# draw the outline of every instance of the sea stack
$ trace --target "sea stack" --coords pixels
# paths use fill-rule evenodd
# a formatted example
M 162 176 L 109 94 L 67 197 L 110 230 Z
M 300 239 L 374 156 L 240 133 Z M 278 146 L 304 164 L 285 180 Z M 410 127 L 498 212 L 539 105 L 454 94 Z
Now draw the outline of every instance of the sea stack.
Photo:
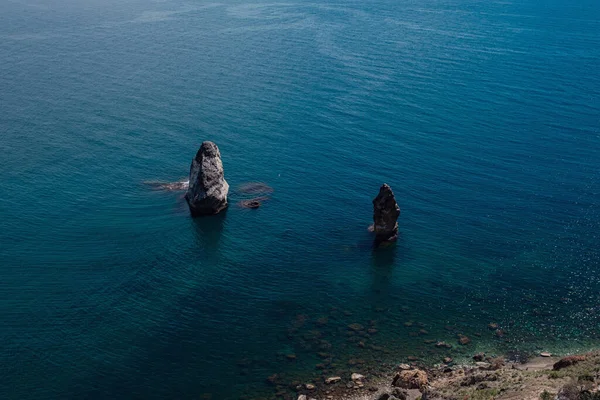
M 209 141 L 204 141 L 201 146 L 192 162 L 190 169 L 189 187 L 185 196 L 191 212 L 192 216 L 211 215 L 216 214 L 225 209 L 228 205 L 227 198 L 229 187 L 228 183 L 224 180 L 224 172 L 220 152 L 216 144 Z
M 373 201 L 374 210 L 373 217 L 374 221 L 373 230 L 376 235 L 376 244 L 396 240 L 398 231 L 398 225 L 397 220 L 400 214 L 400 209 L 396 201 L 392 190 L 389 185 L 383 184 L 380 189 L 378 194 Z

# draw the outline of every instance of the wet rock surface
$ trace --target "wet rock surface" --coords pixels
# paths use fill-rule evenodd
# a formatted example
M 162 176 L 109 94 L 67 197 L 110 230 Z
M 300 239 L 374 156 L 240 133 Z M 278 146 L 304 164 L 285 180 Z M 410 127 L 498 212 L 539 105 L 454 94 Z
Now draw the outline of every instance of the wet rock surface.
M 262 197 L 260 198 L 256 198 L 248 200 L 241 200 L 238 204 L 239 206 L 243 208 L 254 209 L 259 208 L 264 200 L 266 200 L 267 199 Z

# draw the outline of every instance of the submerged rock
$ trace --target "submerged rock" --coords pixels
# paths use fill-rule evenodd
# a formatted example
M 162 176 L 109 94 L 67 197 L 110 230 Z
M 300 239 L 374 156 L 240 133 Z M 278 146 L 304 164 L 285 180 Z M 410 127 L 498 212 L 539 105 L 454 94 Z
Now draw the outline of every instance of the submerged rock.
M 260 194 L 269 194 L 273 192 L 273 188 L 263 182 L 248 182 L 241 185 L 238 189 L 239 192 L 243 194 L 251 194 L 255 195 Z
M 259 208 L 261 204 L 259 200 L 243 200 L 238 204 L 243 208 L 247 208 L 254 209 Z
M 150 181 L 146 181 L 142 183 L 149 186 L 155 190 L 172 191 L 180 191 L 187 190 L 189 186 L 189 181 L 185 180 L 174 182 Z
M 224 172 L 219 149 L 213 142 L 205 141 L 202 144 L 191 164 L 190 171 L 189 187 L 185 197 L 188 203 L 192 216 L 209 215 L 216 214 L 225 209 L 228 205 L 227 198 L 229 187 L 228 183 L 224 180 Z
M 383 184 L 380 189 L 379 193 L 373 201 L 374 210 L 373 217 L 374 222 L 373 229 L 376 235 L 376 242 L 378 243 L 397 240 L 398 226 L 397 220 L 400 214 L 400 209 L 395 199 L 393 192 L 389 185 Z
M 270 200 L 269 199 L 269 197 L 265 196 L 261 196 L 263 197 L 258 197 L 250 199 L 245 200 L 241 200 L 238 204 L 241 208 L 246 208 L 255 209 L 260 207 L 264 201 Z
M 459 334 L 458 337 L 459 344 L 463 345 L 467 345 L 467 344 L 471 343 L 471 339 L 465 335 Z

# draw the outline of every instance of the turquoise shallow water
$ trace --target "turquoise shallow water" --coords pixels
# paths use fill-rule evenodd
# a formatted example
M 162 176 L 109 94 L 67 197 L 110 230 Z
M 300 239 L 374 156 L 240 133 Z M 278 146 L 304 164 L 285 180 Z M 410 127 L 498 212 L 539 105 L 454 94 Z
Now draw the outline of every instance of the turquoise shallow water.
M 372 365 L 403 361 L 410 355 L 434 362 L 448 354 L 458 359 L 479 350 L 504 354 L 514 350 L 568 352 L 597 346 L 600 338 L 600 249 L 600 7 L 596 1 L 466 1 L 227 3 L 167 1 L 32 1 L 0 3 L 0 320 L 1 397 L 14 399 L 81 398 L 197 398 L 209 393 L 216 399 L 238 399 L 249 393 L 272 393 L 264 378 L 278 371 L 286 381 L 316 379 L 322 351 L 336 364 L 325 373 L 348 372 L 348 360 L 360 359 Z M 186 176 L 192 158 L 202 140 L 214 140 L 221 149 L 233 205 L 224 215 L 192 221 L 179 193 L 157 192 L 142 183 L 151 180 L 174 181 Z M 400 238 L 395 247 L 374 252 L 370 246 L 371 201 L 383 181 L 392 185 L 401 207 Z M 256 211 L 237 208 L 238 187 L 247 181 L 263 181 L 275 188 L 270 200 Z M 362 349 L 346 330 L 350 323 L 377 327 Z M 436 350 L 426 339 L 452 342 L 453 351 Z M 507 334 L 500 339 L 486 328 L 496 321 Z M 473 343 L 459 349 L 455 335 L 468 334 Z

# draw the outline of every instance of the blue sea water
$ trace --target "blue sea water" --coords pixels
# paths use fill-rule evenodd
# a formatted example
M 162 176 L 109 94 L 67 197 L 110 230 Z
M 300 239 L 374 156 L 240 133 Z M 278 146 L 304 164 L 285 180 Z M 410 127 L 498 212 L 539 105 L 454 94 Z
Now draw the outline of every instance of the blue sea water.
M 320 374 L 343 374 L 405 361 L 409 355 L 434 363 L 447 355 L 460 359 L 480 350 L 495 353 L 551 351 L 563 354 L 600 345 L 600 7 L 599 1 L 533 0 L 510 1 L 437 0 L 314 2 L 83 0 L 17 0 L 0 2 L 0 397 L 8 399 L 133 398 L 270 398 L 274 392 L 264 379 L 277 372 L 285 382 L 319 380 Z M 200 142 L 213 139 L 221 150 L 232 203 L 226 214 L 193 220 L 179 192 L 152 191 L 144 182 L 184 179 Z M 401 208 L 400 237 L 395 247 L 371 249 L 372 199 L 384 181 L 392 186 Z M 240 184 L 251 181 L 267 182 L 275 191 L 259 210 L 237 208 Z M 378 329 L 370 337 L 347 334 L 351 322 Z M 438 350 L 425 339 L 452 342 L 453 350 Z M 324 372 L 314 368 L 324 361 L 318 353 L 326 352 L 330 364 Z M 498 337 L 486 326 L 497 322 L 506 335 Z M 459 347 L 457 334 L 469 335 L 473 343 Z

